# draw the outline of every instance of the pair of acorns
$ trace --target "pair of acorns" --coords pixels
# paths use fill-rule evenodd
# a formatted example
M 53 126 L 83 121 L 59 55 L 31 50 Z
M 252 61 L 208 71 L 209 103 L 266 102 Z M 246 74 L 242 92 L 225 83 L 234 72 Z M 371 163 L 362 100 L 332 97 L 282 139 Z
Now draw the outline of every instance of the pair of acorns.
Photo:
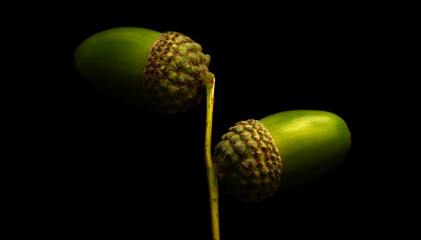
M 229 129 L 215 149 L 213 158 L 216 174 L 222 186 L 231 194 L 243 201 L 261 201 L 273 195 L 276 191 L 297 186 L 315 179 L 332 169 L 342 161 L 348 153 L 351 143 L 350 132 L 345 122 L 338 116 L 330 112 L 311 110 L 292 110 L 271 115 L 259 120 L 248 120 L 239 122 Z M 81 43 L 75 51 L 75 66 L 80 75 L 98 90 L 112 97 L 133 105 L 164 115 L 172 115 L 184 112 L 199 104 L 206 91 L 206 85 L 214 75 L 209 72 L 210 56 L 203 53 L 200 45 L 181 33 L 173 32 L 162 33 L 142 28 L 124 27 L 106 30 L 93 35 Z

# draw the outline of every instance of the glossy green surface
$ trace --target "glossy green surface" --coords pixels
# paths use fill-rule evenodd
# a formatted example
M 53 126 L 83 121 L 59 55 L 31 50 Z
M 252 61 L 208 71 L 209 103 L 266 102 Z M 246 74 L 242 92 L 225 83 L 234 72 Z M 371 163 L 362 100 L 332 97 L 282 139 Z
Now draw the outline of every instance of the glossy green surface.
M 77 48 L 75 52 L 75 66 L 80 75 L 88 81 L 92 85 L 100 91 L 110 96 L 124 101 L 131 104 L 139 106 L 143 105 L 142 99 L 141 86 L 142 73 L 150 51 L 155 41 L 161 33 L 149 29 L 129 27 L 122 27 L 120 28 L 115 28 L 103 31 L 93 35 L 81 43 Z
M 259 121 L 268 129 L 277 146 L 281 156 L 283 167 L 281 176 L 280 189 L 285 189 L 297 186 L 317 178 L 332 169 L 344 159 L 350 148 L 351 143 L 350 132 L 345 122 L 338 116 L 330 112 L 311 110 L 295 110 L 277 113 L 266 117 Z

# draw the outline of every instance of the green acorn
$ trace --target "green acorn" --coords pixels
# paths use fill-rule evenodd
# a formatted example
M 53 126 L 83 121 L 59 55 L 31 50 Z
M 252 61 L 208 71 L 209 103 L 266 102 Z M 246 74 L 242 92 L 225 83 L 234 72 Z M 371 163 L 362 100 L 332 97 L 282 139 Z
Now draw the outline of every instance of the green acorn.
M 131 27 L 122 27 L 107 30 L 94 34 L 79 45 L 75 52 L 75 66 L 80 75 L 98 90 L 112 97 L 133 105 L 141 107 L 157 113 L 171 115 L 186 111 L 199 104 L 205 92 L 206 82 L 214 76 L 208 71 L 210 56 L 203 53 L 201 46 L 188 37 L 178 32 L 166 32 L 162 33 L 148 29 Z
M 255 202 L 263 200 L 273 195 L 276 191 L 301 185 L 319 177 L 335 167 L 344 159 L 350 148 L 351 143 L 350 132 L 345 122 L 338 116 L 330 112 L 311 110 L 294 110 L 277 113 L 266 117 L 260 120 L 251 120 L 241 121 L 229 129 L 229 132 L 222 136 L 222 141 L 216 145 L 213 159 L 217 175 L 227 192 L 241 200 Z

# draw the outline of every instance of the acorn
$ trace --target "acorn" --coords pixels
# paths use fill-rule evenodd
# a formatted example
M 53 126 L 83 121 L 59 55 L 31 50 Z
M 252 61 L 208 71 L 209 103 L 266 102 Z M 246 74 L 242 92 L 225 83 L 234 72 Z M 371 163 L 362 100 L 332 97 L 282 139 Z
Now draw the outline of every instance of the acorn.
M 137 106 L 163 115 L 172 115 L 184 112 L 199 104 L 205 93 L 205 85 L 213 76 L 208 69 L 210 62 L 210 56 L 203 53 L 201 45 L 195 42 L 190 38 L 181 33 L 171 31 L 162 33 L 149 29 L 133 27 L 122 27 L 105 30 L 95 34 L 83 41 L 77 48 L 74 55 L 76 71 L 95 88 L 101 92 L 113 98 L 121 100 L 131 105 Z
M 350 149 L 351 141 L 350 133 L 346 123 L 336 114 L 324 111 L 312 110 L 292 110 L 274 114 L 259 120 L 249 120 L 237 122 L 222 138 L 215 148 L 213 159 L 217 176 L 223 188 L 230 194 L 243 201 L 258 202 L 270 197 L 279 190 L 296 187 L 309 182 L 323 175 L 337 166 L 345 157 Z

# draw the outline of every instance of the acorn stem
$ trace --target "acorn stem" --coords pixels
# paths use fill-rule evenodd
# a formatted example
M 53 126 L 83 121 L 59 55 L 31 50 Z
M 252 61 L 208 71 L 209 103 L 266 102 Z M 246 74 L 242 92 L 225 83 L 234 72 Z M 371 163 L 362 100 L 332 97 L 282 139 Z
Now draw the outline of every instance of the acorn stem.
M 219 202 L 218 193 L 218 181 L 216 175 L 214 166 L 212 161 L 211 150 L 211 140 L 212 128 L 213 112 L 214 100 L 215 80 L 215 76 L 210 73 L 206 83 L 206 100 L 207 104 L 206 119 L 206 124 L 205 147 L 205 158 L 207 174 L 209 192 L 210 206 L 211 220 L 212 228 L 213 240 L 220 240 L 219 225 L 219 219 L 218 200 Z

